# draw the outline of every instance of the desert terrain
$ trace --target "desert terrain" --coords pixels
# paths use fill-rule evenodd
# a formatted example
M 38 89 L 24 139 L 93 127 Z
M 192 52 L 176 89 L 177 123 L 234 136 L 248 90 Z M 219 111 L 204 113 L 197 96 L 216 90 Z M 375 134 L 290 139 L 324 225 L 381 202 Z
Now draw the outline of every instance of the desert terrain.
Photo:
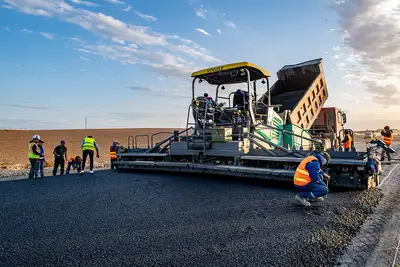
M 58 145 L 61 140 L 66 140 L 67 151 L 68 157 L 76 155 L 81 155 L 81 145 L 82 139 L 88 135 L 92 135 L 98 144 L 100 153 L 100 158 L 95 158 L 95 165 L 97 168 L 108 167 L 109 163 L 109 147 L 115 139 L 124 146 L 128 146 L 128 136 L 144 135 L 148 135 L 151 146 L 151 135 L 161 132 L 168 132 L 172 133 L 174 129 L 162 128 L 134 128 L 129 129 L 107 129 L 75 130 L 39 130 L 35 131 L 31 130 L 0 130 L 0 171 L 28 170 L 29 164 L 27 156 L 28 144 L 34 134 L 39 134 L 45 142 L 44 146 L 46 158 L 46 166 L 50 169 L 53 165 L 54 159 L 52 154 L 54 147 Z M 369 131 L 355 132 L 355 139 L 358 148 L 367 141 L 364 137 Z M 144 137 L 139 137 L 137 141 L 139 147 L 147 147 L 147 139 Z M 154 142 L 160 141 L 166 138 L 169 134 L 161 134 L 154 137 Z M 396 131 L 394 140 L 400 140 Z M 375 133 L 379 138 L 380 133 L 377 131 L 370 131 Z
M 38 134 L 45 142 L 44 146 L 47 165 L 49 167 L 53 166 L 54 159 L 53 154 L 53 150 L 62 140 L 66 140 L 67 153 L 68 157 L 76 155 L 81 155 L 81 145 L 82 139 L 88 135 L 92 135 L 95 139 L 99 147 L 100 158 L 95 158 L 95 166 L 102 167 L 109 165 L 109 148 L 113 140 L 117 140 L 122 146 L 128 146 L 128 136 L 144 135 L 149 135 L 149 141 L 152 134 L 160 132 L 172 132 L 174 129 L 144 128 L 142 129 L 105 129 L 83 130 L 39 130 L 35 131 L 11 130 L 0 130 L 0 169 L 5 170 L 20 170 L 29 168 L 29 162 L 27 157 L 28 149 L 28 145 L 33 135 Z M 138 147 L 147 147 L 147 140 L 143 137 L 138 137 Z M 154 141 L 156 142 L 166 138 L 169 134 L 161 134 L 154 137 Z

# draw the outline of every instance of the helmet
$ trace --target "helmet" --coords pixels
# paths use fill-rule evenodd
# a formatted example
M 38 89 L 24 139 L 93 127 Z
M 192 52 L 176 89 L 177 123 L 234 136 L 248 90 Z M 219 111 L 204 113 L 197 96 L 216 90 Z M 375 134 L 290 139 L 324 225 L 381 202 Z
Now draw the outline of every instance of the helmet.
M 322 166 L 326 166 L 329 162 L 331 158 L 329 154 L 326 152 L 317 152 L 315 155 L 318 160 Z
M 31 138 L 34 139 L 40 140 L 40 136 L 39 135 L 35 135 Z

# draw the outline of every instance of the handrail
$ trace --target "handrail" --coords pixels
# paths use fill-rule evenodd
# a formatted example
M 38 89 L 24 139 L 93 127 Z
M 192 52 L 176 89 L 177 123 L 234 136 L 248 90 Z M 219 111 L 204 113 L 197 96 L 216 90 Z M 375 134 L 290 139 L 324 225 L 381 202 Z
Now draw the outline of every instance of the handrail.
M 128 150 L 136 148 L 134 147 L 135 143 L 134 145 L 134 138 L 135 140 L 134 136 L 128 136 Z M 131 141 L 132 139 L 132 148 L 131 148 L 130 144 L 131 145 L 130 139 Z
M 157 149 L 158 148 L 165 143 L 172 140 L 174 137 L 173 133 L 171 136 L 160 142 L 156 145 L 150 148 L 143 153 L 150 153 Z M 193 127 L 190 127 L 178 133 L 178 136 L 186 132 L 186 135 L 189 130 L 193 129 Z
M 334 148 L 334 143 L 335 135 L 333 130 L 331 129 L 329 130 L 328 128 L 327 130 L 331 131 L 330 132 L 332 137 L 331 140 L 331 149 Z M 301 136 L 303 136 L 303 131 L 304 132 L 306 131 L 310 132 L 314 131 L 318 131 L 318 129 L 310 129 L 308 130 L 302 129 Z M 301 139 L 301 146 L 303 146 L 303 137 Z
M 150 148 L 149 137 L 148 135 L 142 134 L 138 134 L 140 135 L 136 135 L 135 138 L 135 147 L 138 148 L 137 141 L 139 136 L 140 137 L 146 137 L 147 139 L 147 144 L 148 148 Z
M 281 146 L 277 145 L 274 143 L 268 140 L 263 139 L 251 133 L 247 133 L 247 135 L 253 138 L 257 139 L 270 145 L 287 153 L 293 154 L 294 156 L 299 157 L 304 157 L 304 156 L 300 154 L 293 151 L 287 149 Z
M 159 133 L 155 133 L 151 135 L 151 147 L 155 146 L 154 145 L 154 141 L 153 143 L 154 139 L 154 136 L 162 134 L 174 134 L 170 132 L 157 132 Z

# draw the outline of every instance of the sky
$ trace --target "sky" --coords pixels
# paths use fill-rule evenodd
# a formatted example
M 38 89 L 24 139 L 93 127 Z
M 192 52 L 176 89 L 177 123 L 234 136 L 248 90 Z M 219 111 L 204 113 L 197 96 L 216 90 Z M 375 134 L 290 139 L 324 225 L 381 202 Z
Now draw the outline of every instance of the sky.
M 400 2 L 396 0 L 255 0 L 249 1 L 229 0 L 177 0 L 171 1 L 133 0 L 0 0 L 0 128 L 33 129 L 77 129 L 85 127 L 86 116 L 89 128 L 185 127 L 187 110 L 191 100 L 191 72 L 205 68 L 241 61 L 249 61 L 271 72 L 271 84 L 276 81 L 276 73 L 282 66 L 322 57 L 329 96 L 326 106 L 337 106 L 347 113 L 348 127 L 355 129 L 374 129 L 389 125 L 393 128 L 400 128 L 400 79 Z M 207 91 L 213 96 L 216 88 L 202 84 L 195 93 L 200 95 Z

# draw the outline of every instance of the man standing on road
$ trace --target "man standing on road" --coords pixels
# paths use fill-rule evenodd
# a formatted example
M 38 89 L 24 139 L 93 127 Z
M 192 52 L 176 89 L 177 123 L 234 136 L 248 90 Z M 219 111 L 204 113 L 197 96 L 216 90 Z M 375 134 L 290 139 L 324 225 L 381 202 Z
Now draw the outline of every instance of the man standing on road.
M 94 161 L 94 150 L 96 149 L 97 154 L 97 158 L 99 158 L 99 152 L 97 144 L 94 138 L 90 135 L 83 139 L 82 144 L 83 159 L 82 164 L 82 168 L 81 175 L 82 173 L 83 175 L 87 157 L 89 154 L 90 162 L 90 173 L 92 174 L 94 173 L 93 169 Z
M 351 147 L 352 141 L 352 137 L 350 135 L 348 130 L 345 130 L 344 133 L 345 134 L 344 138 L 342 142 L 344 149 L 345 152 L 349 152 Z
M 38 160 L 38 170 L 40 173 L 40 177 L 43 178 L 44 176 L 44 171 L 45 157 L 43 145 L 45 142 L 42 140 L 40 140 L 38 144 L 38 147 L 41 155 L 39 159 Z
M 58 170 L 58 166 L 60 166 L 60 175 L 63 175 L 64 173 L 64 169 L 65 163 L 67 160 L 67 149 L 65 145 L 65 141 L 63 140 L 62 140 L 59 145 L 54 148 L 53 153 L 55 157 L 54 164 L 53 172 L 53 176 L 56 176 Z
M 40 138 L 40 136 L 35 134 L 29 144 L 29 151 L 28 156 L 30 163 L 31 166 L 29 174 L 29 178 L 37 178 L 38 176 L 38 161 L 41 155 L 39 149 L 38 145 Z
M 389 147 L 391 146 L 393 138 L 393 131 L 388 127 L 390 126 L 385 126 L 383 131 L 381 133 L 382 137 L 383 135 L 385 145 Z M 386 154 L 389 161 L 391 161 L 391 157 L 390 152 L 386 149 L 384 148 L 382 151 L 381 157 L 381 161 L 384 161 L 385 155 Z
M 325 152 L 320 153 L 314 153 L 302 160 L 302 161 L 297 168 L 294 177 L 294 184 L 298 190 L 298 192 L 295 197 L 302 205 L 307 206 L 311 205 L 309 201 L 322 201 L 325 199 L 322 197 L 328 195 L 328 189 L 327 185 L 323 182 L 324 177 L 329 182 L 330 177 L 322 171 L 321 166 L 326 167 L 330 159 L 330 155 Z

